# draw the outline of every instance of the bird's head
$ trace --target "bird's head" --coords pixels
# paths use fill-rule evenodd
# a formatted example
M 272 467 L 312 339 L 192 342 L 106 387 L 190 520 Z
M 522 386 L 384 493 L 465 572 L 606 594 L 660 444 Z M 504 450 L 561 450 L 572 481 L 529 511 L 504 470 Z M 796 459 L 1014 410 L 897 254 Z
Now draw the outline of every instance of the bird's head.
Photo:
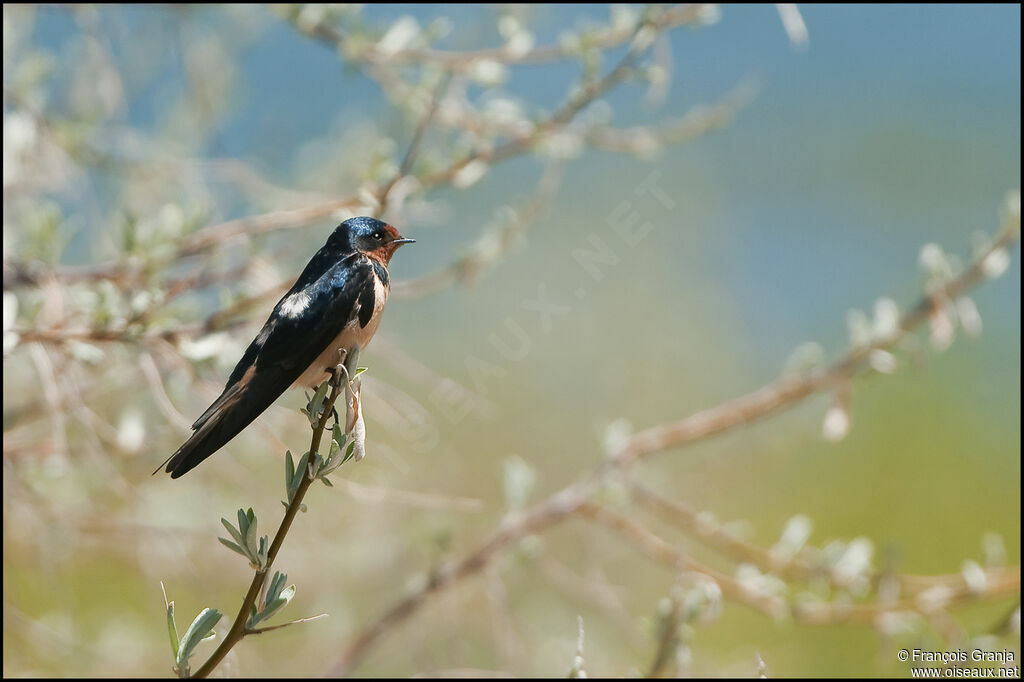
M 354 217 L 345 221 L 338 226 L 328 241 L 329 246 L 332 242 L 337 246 L 358 251 L 387 265 L 394 253 L 401 245 L 414 242 L 416 240 L 405 238 L 391 225 L 371 217 Z

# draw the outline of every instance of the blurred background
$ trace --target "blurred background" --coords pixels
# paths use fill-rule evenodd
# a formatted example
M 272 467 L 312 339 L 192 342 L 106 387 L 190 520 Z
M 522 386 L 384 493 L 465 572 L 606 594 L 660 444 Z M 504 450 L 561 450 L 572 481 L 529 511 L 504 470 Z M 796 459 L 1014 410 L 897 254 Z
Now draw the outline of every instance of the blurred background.
M 631 6 L 4 6 L 4 229 L 3 667 L 6 676 L 172 675 L 160 582 L 177 607 L 179 633 L 204 606 L 235 615 L 252 570 L 216 540 L 238 507 L 254 507 L 262 532 L 273 533 L 282 512 L 284 453 L 309 448 L 303 396 L 292 391 L 220 452 L 180 481 L 149 474 L 184 440 L 281 294 L 340 219 L 376 211 L 417 241 L 392 260 L 393 293 L 376 340 L 362 356 L 368 456 L 312 490 L 276 564 L 298 591 L 276 622 L 327 612 L 330 618 L 244 640 L 217 671 L 234 675 L 319 675 L 334 670 L 342 649 L 446 561 L 464 557 L 507 516 L 553 494 L 601 462 L 609 434 L 675 420 L 764 385 L 808 358 L 835 359 L 849 348 L 859 309 L 871 319 L 882 296 L 906 309 L 919 298 L 928 272 L 968 262 L 982 235 L 996 233 L 1006 195 L 1020 184 L 1020 6 L 743 6 L 678 8 L 648 36 L 636 32 L 645 8 Z M 873 570 L 937 576 L 1020 562 L 1020 266 L 1016 249 L 1007 270 L 970 293 L 983 325 L 962 307 L 953 338 L 928 326 L 894 352 L 896 372 L 871 372 L 756 424 L 645 460 L 628 474 L 753 545 L 774 547 L 786 529 L 810 529 L 807 544 Z M 667 603 L 690 583 L 606 530 L 575 517 L 505 548 L 480 572 L 420 603 L 407 621 L 388 628 L 354 664 L 353 675 L 567 675 L 577 651 L 577 615 L 584 624 L 583 667 L 590 676 L 636 676 L 653 667 Z M 755 676 L 761 659 L 768 676 L 908 674 L 894 653 L 901 645 L 1019 650 L 1019 570 L 1016 591 L 904 621 L 820 626 L 772 618 L 728 599 L 681 626 L 667 674 Z M 606 504 L 725 572 L 747 581 L 750 569 L 631 505 L 614 482 L 600 494 Z M 875 591 L 762 582 L 788 599 L 874 601 Z M 825 414 L 838 403 L 850 424 L 824 428 Z M 626 60 L 622 81 L 599 87 Z M 580 254 L 608 248 L 596 265 Z M 402 175 L 381 204 L 379 188 Z M 214 649 L 204 643 L 194 668 Z M 511 139 L 514 153 L 493 157 Z

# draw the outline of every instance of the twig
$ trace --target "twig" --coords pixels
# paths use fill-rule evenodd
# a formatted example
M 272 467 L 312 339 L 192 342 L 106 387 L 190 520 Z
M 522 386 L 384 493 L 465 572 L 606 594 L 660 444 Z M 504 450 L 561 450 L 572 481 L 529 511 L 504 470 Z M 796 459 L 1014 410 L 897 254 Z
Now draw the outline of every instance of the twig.
M 660 614 L 659 633 L 657 645 L 654 658 L 645 677 L 650 678 L 658 678 L 664 675 L 666 667 L 675 656 L 680 644 L 680 624 L 682 603 L 677 586 L 670 590 L 667 612 Z
M 485 233 L 475 247 L 448 265 L 436 271 L 411 279 L 395 281 L 391 291 L 397 298 L 416 299 L 431 295 L 461 282 L 472 281 L 486 268 L 495 264 L 517 236 L 525 232 L 539 220 L 550 205 L 560 187 L 563 175 L 563 165 L 553 163 L 543 172 L 531 197 L 516 213 L 512 223 L 501 227 L 498 236 L 499 248 L 493 248 L 492 239 L 495 235 Z
M 834 583 L 834 577 L 827 567 L 819 563 L 819 553 L 810 547 L 804 548 L 794 556 L 782 556 L 773 551 L 738 538 L 722 526 L 704 518 L 694 509 L 679 501 L 668 500 L 635 481 L 628 481 L 632 500 L 668 522 L 679 526 L 711 548 L 738 563 L 746 562 L 756 566 L 762 571 L 776 574 L 789 581 L 806 582 L 822 578 Z M 914 596 L 933 588 L 960 590 L 967 586 L 962 574 L 931 576 L 902 574 L 897 577 L 901 590 Z M 870 576 L 872 585 L 877 586 L 884 576 L 883 571 L 877 571 Z
M 355 59 L 377 66 L 428 63 L 456 71 L 464 70 L 481 61 L 493 61 L 509 64 L 537 64 L 567 59 L 576 55 L 572 49 L 560 44 L 535 47 L 520 53 L 503 47 L 459 51 L 428 48 L 412 48 L 386 54 L 372 48 L 361 52 Z M 670 29 L 700 20 L 707 10 L 707 4 L 680 4 L 668 8 L 652 23 L 659 29 Z M 591 44 L 596 50 L 612 48 L 630 39 L 634 33 L 631 26 L 610 29 L 594 37 Z M 306 32 L 336 48 L 344 48 L 347 41 L 343 33 L 325 25 L 317 25 Z
M 728 125 L 737 112 L 752 100 L 757 90 L 756 84 L 748 81 L 741 83 L 717 102 L 706 106 L 695 106 L 680 118 L 658 126 L 641 126 L 626 128 L 616 128 L 609 126 L 595 126 L 587 130 L 584 139 L 591 148 L 617 153 L 646 154 L 656 150 L 667 144 L 679 144 L 696 138 Z
M 739 562 L 751 563 L 763 571 L 772 572 L 793 580 L 807 581 L 821 573 L 814 565 L 799 555 L 792 557 L 781 557 L 764 548 L 745 541 L 728 532 L 728 530 L 701 517 L 698 511 L 679 501 L 668 500 L 635 481 L 629 481 L 631 498 L 642 507 L 647 508 L 668 522 L 681 526 L 684 530 L 715 550 Z
M 986 589 L 982 592 L 973 591 L 967 584 L 944 590 L 940 608 L 929 608 L 926 601 L 918 597 L 891 603 L 834 603 L 788 604 L 782 597 L 754 592 L 731 577 L 708 567 L 692 558 L 630 518 L 590 502 L 584 502 L 579 509 L 580 515 L 622 535 L 643 553 L 675 570 L 680 568 L 712 578 L 721 588 L 723 595 L 777 620 L 788 616 L 797 622 L 809 625 L 832 625 L 850 622 L 875 626 L 879 617 L 884 614 L 914 611 L 925 615 L 982 598 L 998 598 L 1020 593 L 1020 567 L 986 570 Z M 937 576 L 941 578 L 952 578 L 956 576 Z
M 329 201 L 298 209 L 275 211 L 227 221 L 200 229 L 185 238 L 179 251 L 179 257 L 192 255 L 236 237 L 244 235 L 249 236 L 284 229 L 292 229 L 303 226 L 344 209 L 353 207 L 359 204 L 357 196 Z
M 231 628 L 218 647 L 210 657 L 192 676 L 198 678 L 206 678 L 234 646 L 251 631 L 247 630 L 246 625 L 264 583 L 296 515 L 302 506 L 302 501 L 308 489 L 315 479 L 307 469 L 288 507 L 268 552 L 266 565 L 256 571 L 252 582 Z M 344 365 L 340 365 L 331 384 L 332 388 L 312 435 L 310 449 L 310 461 L 314 460 L 318 452 L 323 434 L 336 400 L 342 392 L 343 382 L 341 369 Z M 272 628 L 264 628 L 260 631 L 265 631 Z
M 592 502 L 584 501 L 579 505 L 577 512 L 582 517 L 606 527 L 622 535 L 643 553 L 660 562 L 666 564 L 675 570 L 681 570 L 702 574 L 714 580 L 722 590 L 723 595 L 758 611 L 774 619 L 780 618 L 785 612 L 785 602 L 777 596 L 757 593 L 747 588 L 732 577 L 709 567 L 683 552 L 631 519 Z
M 582 615 L 577 615 L 577 637 L 576 652 L 568 677 L 571 679 L 586 678 L 587 675 L 584 669 L 584 660 L 583 656 L 585 639 L 584 623 Z
M 424 136 L 436 113 L 439 105 L 448 89 L 451 81 L 451 72 L 444 75 L 437 87 L 433 98 L 427 110 L 422 117 L 416 129 L 399 169 L 386 185 L 378 191 L 377 196 L 379 207 L 376 213 L 378 217 L 386 212 L 388 199 L 391 191 L 397 183 L 409 175 L 419 152 Z
M 616 66 L 601 79 L 587 84 L 564 105 L 547 119 L 539 123 L 526 135 L 514 138 L 491 149 L 481 149 L 452 164 L 446 168 L 424 178 L 422 182 L 423 187 L 428 188 L 451 182 L 461 171 L 472 163 L 479 162 L 491 164 L 509 159 L 530 149 L 535 143 L 546 135 L 558 130 L 574 119 L 579 112 L 625 78 L 629 73 L 636 59 L 647 49 L 648 45 L 634 38 L 646 27 L 651 26 L 654 20 L 648 18 L 643 20 L 633 29 L 634 43 Z
M 327 612 L 314 616 L 303 618 L 281 624 L 252 629 L 247 629 L 245 632 L 246 635 L 257 635 L 299 624 L 306 623 L 321 619 L 327 617 Z
M 680 420 L 648 429 L 631 437 L 626 447 L 605 464 L 605 468 L 612 469 L 628 465 L 651 454 L 697 441 L 726 431 L 737 426 L 758 420 L 824 389 L 846 380 L 865 366 L 871 351 L 891 348 L 927 319 L 934 309 L 946 300 L 954 300 L 985 277 L 985 262 L 990 255 L 1001 250 L 1007 250 L 1017 242 L 1019 235 L 1019 215 L 1016 225 L 1003 228 L 988 247 L 972 261 L 966 269 L 940 287 L 929 292 L 901 317 L 896 329 L 892 334 L 869 345 L 855 347 L 833 364 L 805 374 L 785 377 L 755 391 L 714 408 L 702 411 Z
M 191 432 L 191 422 L 180 412 L 174 406 L 167 393 L 159 370 L 151 354 L 145 351 L 139 354 L 139 363 L 140 369 L 150 388 L 159 409 L 169 421 L 175 424 L 184 432 Z

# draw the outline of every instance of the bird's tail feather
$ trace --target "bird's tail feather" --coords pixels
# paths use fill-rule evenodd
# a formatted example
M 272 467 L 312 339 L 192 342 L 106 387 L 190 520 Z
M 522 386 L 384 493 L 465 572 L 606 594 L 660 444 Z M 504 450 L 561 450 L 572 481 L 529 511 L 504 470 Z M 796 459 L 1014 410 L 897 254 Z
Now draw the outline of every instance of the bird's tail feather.
M 230 387 L 215 403 L 217 410 L 209 410 L 196 423 L 198 427 L 192 435 L 161 467 L 174 478 L 184 475 L 226 444 L 263 412 L 284 391 L 275 391 L 267 385 L 274 383 L 262 380 Z

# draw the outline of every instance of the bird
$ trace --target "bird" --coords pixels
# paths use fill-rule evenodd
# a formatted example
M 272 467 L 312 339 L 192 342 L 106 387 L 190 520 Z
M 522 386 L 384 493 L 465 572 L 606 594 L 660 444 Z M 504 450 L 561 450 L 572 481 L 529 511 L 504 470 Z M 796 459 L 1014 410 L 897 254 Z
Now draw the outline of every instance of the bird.
M 235 437 L 290 387 L 315 388 L 330 376 L 344 353 L 346 358 L 355 357 L 370 342 L 378 327 L 390 287 L 389 263 L 397 248 L 416 240 L 403 237 L 394 226 L 377 219 L 363 216 L 350 218 L 338 225 L 305 267 L 292 287 L 277 303 L 261 330 L 250 344 L 230 375 L 221 394 L 192 425 L 193 433 L 153 474 L 163 469 L 175 480 L 190 471 Z

